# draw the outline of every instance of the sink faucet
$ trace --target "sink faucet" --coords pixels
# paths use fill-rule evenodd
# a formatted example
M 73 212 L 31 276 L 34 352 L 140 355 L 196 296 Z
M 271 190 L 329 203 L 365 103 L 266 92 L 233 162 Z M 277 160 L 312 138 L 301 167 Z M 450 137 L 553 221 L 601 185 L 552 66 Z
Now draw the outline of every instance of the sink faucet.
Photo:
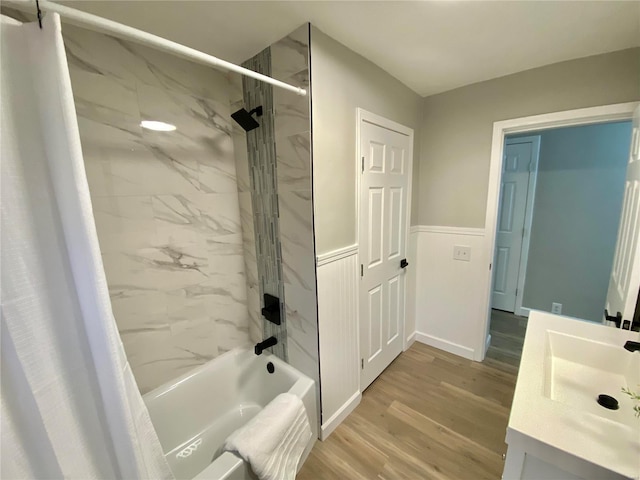
M 254 351 L 256 355 L 261 355 L 265 349 L 273 346 L 277 344 L 277 340 L 275 336 L 271 336 L 263 341 L 256 344 L 254 348 Z
M 624 346 L 625 349 L 631 352 L 640 351 L 640 342 L 628 341 L 627 341 Z

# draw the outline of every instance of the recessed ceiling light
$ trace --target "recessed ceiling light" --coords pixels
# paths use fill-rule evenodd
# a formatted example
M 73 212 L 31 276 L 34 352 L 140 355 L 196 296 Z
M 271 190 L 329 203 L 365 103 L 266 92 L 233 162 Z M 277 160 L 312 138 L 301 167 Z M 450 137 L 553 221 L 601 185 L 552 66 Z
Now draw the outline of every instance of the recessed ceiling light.
M 176 126 L 174 125 L 159 121 L 142 120 L 140 126 L 146 129 L 150 129 L 150 130 L 167 132 L 176 130 Z

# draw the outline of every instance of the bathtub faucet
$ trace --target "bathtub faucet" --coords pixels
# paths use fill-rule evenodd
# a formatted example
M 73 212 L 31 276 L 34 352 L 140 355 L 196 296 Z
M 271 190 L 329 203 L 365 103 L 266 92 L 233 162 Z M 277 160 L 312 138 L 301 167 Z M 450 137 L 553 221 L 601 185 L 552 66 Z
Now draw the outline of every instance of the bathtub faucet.
M 276 338 L 277 337 L 271 336 L 263 341 L 256 344 L 254 348 L 254 351 L 256 355 L 260 355 L 264 352 L 262 351 L 277 344 L 278 342 Z
M 627 341 L 624 346 L 625 349 L 631 352 L 640 351 L 640 342 L 628 341 Z

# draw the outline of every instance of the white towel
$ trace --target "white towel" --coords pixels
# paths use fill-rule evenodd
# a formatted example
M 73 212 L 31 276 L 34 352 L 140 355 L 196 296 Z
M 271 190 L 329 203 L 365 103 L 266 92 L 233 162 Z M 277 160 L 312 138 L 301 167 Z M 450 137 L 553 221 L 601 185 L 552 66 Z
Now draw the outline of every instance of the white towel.
M 260 480 L 294 480 L 300 459 L 311 437 L 312 433 L 305 409 L 301 399 L 291 393 L 284 393 L 279 395 L 251 420 L 245 425 L 229 436 L 224 445 L 224 450 L 236 452 L 248 463 Z

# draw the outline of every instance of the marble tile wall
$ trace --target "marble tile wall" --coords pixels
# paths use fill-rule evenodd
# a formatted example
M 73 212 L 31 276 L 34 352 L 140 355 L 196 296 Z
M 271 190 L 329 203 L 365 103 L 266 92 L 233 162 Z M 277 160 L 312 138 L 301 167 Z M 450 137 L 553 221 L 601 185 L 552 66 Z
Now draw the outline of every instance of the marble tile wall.
M 311 90 L 309 70 L 309 45 L 310 35 L 309 24 L 305 24 L 271 46 L 271 61 L 272 77 L 307 89 L 310 93 L 304 97 L 282 89 L 274 88 L 274 106 L 275 110 L 274 127 L 277 163 L 278 205 L 282 255 L 283 280 L 287 323 L 288 357 L 289 363 L 316 381 L 319 399 L 319 366 L 315 248 L 313 224 L 313 203 L 311 170 L 312 154 L 310 146 L 311 136 Z
M 261 290 L 259 282 L 256 247 L 256 241 L 252 201 L 252 192 L 246 133 L 237 123 L 232 122 L 232 136 L 236 161 L 237 183 L 240 213 L 243 236 L 243 251 L 245 262 L 245 267 L 249 324 L 249 336 L 252 343 L 256 343 L 263 340 L 263 331 L 261 311 Z M 245 106 L 243 97 L 242 76 L 233 73 L 229 75 L 230 89 L 231 113 Z
M 101 249 L 114 312 L 125 348 L 140 390 L 144 393 L 233 348 L 249 343 L 249 322 L 243 226 L 248 226 L 239 206 L 248 199 L 238 195 L 229 101 L 233 90 L 226 75 L 211 69 L 98 33 L 64 25 L 63 31 L 77 111 L 83 151 Z M 166 133 L 144 130 L 139 126 L 142 119 L 158 120 L 177 125 L 177 131 Z
M 240 132 L 234 136 L 237 151 L 248 139 L 249 160 L 243 160 L 238 153 L 238 186 L 241 191 L 241 218 L 254 218 L 254 231 L 258 238 L 265 227 L 255 209 L 273 209 L 271 197 L 264 199 L 254 194 L 253 204 L 248 200 L 256 184 L 275 185 L 277 190 L 277 223 L 279 234 L 280 251 L 274 250 L 281 267 L 280 291 L 284 304 L 285 325 L 276 327 L 260 317 L 252 319 L 251 331 L 267 336 L 275 332 L 280 336 L 285 335 L 287 344 L 286 354 L 289 363 L 316 381 L 319 390 L 319 375 L 315 251 L 313 228 L 313 214 L 310 141 L 311 135 L 310 108 L 311 95 L 302 98 L 294 93 L 244 79 L 243 102 L 237 93 L 237 109 L 245 105 L 248 110 L 261 103 L 267 107 L 259 129 L 255 130 L 260 139 L 261 151 L 251 131 L 245 136 Z M 248 61 L 244 66 L 286 82 L 309 89 L 309 27 L 307 23 Z M 259 159 L 262 155 L 271 166 L 271 150 L 275 146 L 275 180 L 272 169 L 243 167 L 252 164 L 252 157 Z M 257 277 L 262 278 L 265 262 L 259 255 L 256 263 L 249 265 L 252 260 L 250 255 L 245 255 L 247 273 L 255 268 Z M 260 241 L 249 235 L 245 240 L 245 252 L 260 250 Z M 254 291 L 258 303 L 262 297 L 251 281 L 248 285 L 249 296 Z M 236 81 L 236 92 L 240 84 Z

